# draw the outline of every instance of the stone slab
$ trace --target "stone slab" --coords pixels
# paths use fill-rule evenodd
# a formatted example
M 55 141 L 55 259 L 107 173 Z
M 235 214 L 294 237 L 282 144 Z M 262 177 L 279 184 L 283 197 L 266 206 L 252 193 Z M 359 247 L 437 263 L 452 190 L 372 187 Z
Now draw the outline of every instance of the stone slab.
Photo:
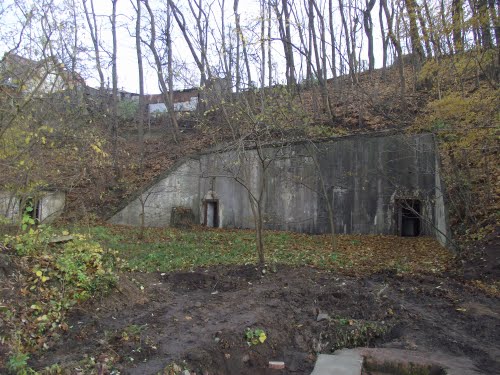
M 332 355 L 320 354 L 317 359 L 314 369 L 311 375 L 360 375 L 362 367 L 363 359 L 360 352 L 352 350 L 341 350 Z
M 452 356 L 438 351 L 432 352 L 425 352 L 387 348 L 357 348 L 353 349 L 345 349 L 338 351 L 331 355 L 321 354 L 318 357 L 313 371 L 311 375 L 360 375 L 362 368 L 364 357 L 370 362 L 378 364 L 390 363 L 397 364 L 410 364 L 422 366 L 432 365 L 444 369 L 447 375 L 479 375 L 483 373 L 477 369 L 469 358 Z

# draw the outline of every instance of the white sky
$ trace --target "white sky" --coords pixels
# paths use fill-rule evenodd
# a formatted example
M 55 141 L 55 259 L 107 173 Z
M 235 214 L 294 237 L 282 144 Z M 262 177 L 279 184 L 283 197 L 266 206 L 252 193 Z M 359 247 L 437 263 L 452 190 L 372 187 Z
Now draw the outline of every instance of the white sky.
M 117 4 L 118 40 L 118 57 L 117 61 L 118 75 L 118 87 L 131 92 L 138 92 L 138 84 L 137 61 L 134 36 L 135 28 L 135 12 L 129 0 L 118 0 Z M 174 52 L 178 59 L 185 64 L 183 71 L 188 77 L 188 81 L 176 79 L 176 87 L 180 89 L 196 86 L 199 74 L 174 20 L 172 19 L 175 30 L 173 34 Z M 112 6 L 111 0 L 94 0 L 94 4 L 104 49 L 109 53 L 111 49 L 111 27 L 110 18 Z M 11 8 L 4 12 L 0 19 L 0 33 L 3 37 L 0 47 L 5 51 L 9 50 L 14 43 L 16 32 L 12 32 L 11 38 L 6 40 L 5 35 L 19 27 L 18 22 L 19 9 L 15 13 Z M 241 16 L 241 24 L 244 25 L 257 22 L 259 18 L 259 0 L 241 0 L 239 6 L 239 12 Z M 83 11 L 81 0 L 54 0 L 57 4 L 66 1 L 74 1 L 77 9 L 81 9 L 78 36 L 88 47 L 92 47 L 91 41 Z M 145 93 L 156 93 L 160 92 L 157 81 L 156 71 L 148 65 L 148 60 L 144 58 L 145 76 Z M 372 15 L 375 39 L 375 59 L 377 66 L 381 66 L 380 34 L 378 20 L 378 4 L 372 11 Z M 93 54 L 91 49 L 83 75 L 88 85 L 96 87 L 99 85 L 97 72 L 92 61 Z M 276 61 L 276 71 L 281 74 L 280 81 L 284 80 L 283 68 L 284 68 L 282 45 L 280 41 L 274 41 L 273 46 L 273 57 Z M 226 27 L 230 24 L 234 24 L 234 16 L 232 10 L 233 0 L 226 0 Z M 106 53 L 101 52 L 106 78 L 110 82 L 111 69 L 109 65 L 110 58 Z M 18 0 L 27 10 L 32 3 L 42 7 L 42 3 L 50 0 Z M 366 60 L 366 39 L 363 33 L 359 33 L 359 43 L 363 43 L 362 58 Z M 184 10 L 189 24 L 187 0 L 178 0 L 179 7 Z M 164 6 L 165 0 L 149 0 L 154 9 Z M 10 4 L 16 0 L 0 0 L 0 10 Z M 218 8 L 218 0 L 204 0 L 204 3 L 214 2 L 214 9 Z M 149 55 L 148 46 L 142 45 L 143 53 Z M 337 20 L 337 40 L 340 30 L 340 20 Z M 299 75 L 300 64 L 297 58 L 296 63 L 296 70 Z M 250 31 L 244 29 L 243 34 L 250 36 Z M 142 8 L 143 16 L 147 15 L 145 7 Z M 260 33 L 260 26 L 256 26 L 256 32 Z M 252 80 L 258 80 L 255 73 Z M 294 43 L 299 44 L 298 36 Z M 65 17 L 58 13 L 57 17 Z

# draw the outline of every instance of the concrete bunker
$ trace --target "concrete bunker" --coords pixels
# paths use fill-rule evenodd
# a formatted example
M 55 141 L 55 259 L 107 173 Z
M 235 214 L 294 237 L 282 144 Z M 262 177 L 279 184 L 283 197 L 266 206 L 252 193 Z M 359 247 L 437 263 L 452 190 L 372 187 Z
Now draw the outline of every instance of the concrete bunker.
M 333 206 L 335 232 L 341 234 L 378 234 L 412 236 L 434 236 L 444 245 L 449 237 L 449 231 L 436 147 L 433 134 L 403 135 L 386 133 L 346 136 L 318 143 L 312 148 L 305 142 L 271 145 L 258 150 L 275 157 L 268 165 L 265 186 L 258 186 L 264 173 L 258 162 L 257 149 L 246 148 L 244 159 L 238 154 L 241 150 L 228 148 L 198 154 L 181 161 L 140 194 L 152 193 L 145 211 L 145 226 L 161 227 L 170 225 L 170 215 L 166 216 L 174 206 L 192 207 L 196 222 L 208 227 L 253 229 L 255 224 L 248 195 L 263 191 L 262 213 L 265 220 L 264 229 L 283 230 L 314 234 L 329 233 L 331 229 L 325 193 L 329 196 Z M 123 204 L 122 208 L 109 219 L 112 224 L 140 225 L 141 203 L 137 198 Z
M 207 227 L 218 228 L 220 224 L 220 205 L 219 198 L 217 194 L 213 189 L 215 182 L 216 178 L 211 178 L 211 185 L 212 189 L 207 192 L 204 197 L 202 201 L 202 224 Z
M 33 219 L 36 224 L 40 223 L 42 219 L 41 204 L 41 199 L 38 199 L 31 196 L 30 196 L 21 201 L 22 210 L 21 211 L 22 215 L 26 214 L 32 219 Z
M 36 223 L 45 224 L 51 223 L 61 216 L 64 211 L 66 194 L 61 191 L 55 191 L 44 190 L 28 195 L 20 195 L 15 192 L 7 191 L 0 191 L 0 216 L 14 224 L 20 222 L 25 213 L 29 214 Z
M 423 228 L 422 217 L 422 203 L 420 199 L 413 198 L 411 199 L 396 199 L 396 213 L 397 227 L 396 234 L 403 237 L 416 237 L 421 235 Z
M 213 228 L 219 227 L 219 201 L 216 199 L 208 199 L 210 200 L 205 200 L 203 204 L 204 206 L 204 222 L 205 226 L 210 227 L 215 227 Z

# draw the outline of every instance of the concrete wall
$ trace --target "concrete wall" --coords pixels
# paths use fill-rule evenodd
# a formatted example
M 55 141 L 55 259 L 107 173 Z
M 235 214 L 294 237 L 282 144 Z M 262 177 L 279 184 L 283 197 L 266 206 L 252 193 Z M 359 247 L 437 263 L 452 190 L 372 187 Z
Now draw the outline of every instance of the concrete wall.
M 17 220 L 20 216 L 19 211 L 19 206 L 20 200 L 13 194 L 9 192 L 5 191 L 0 191 L 0 217 L 3 219 L 7 219 L 13 222 Z
M 172 208 L 177 206 L 188 207 L 192 208 L 195 215 L 196 220 L 199 220 L 199 192 L 200 172 L 198 160 L 189 160 L 184 163 L 176 167 L 165 177 L 148 189 L 143 192 L 129 204 L 110 219 L 110 223 L 132 225 L 137 226 L 141 225 L 141 218 L 144 206 L 144 221 L 146 226 L 159 227 L 169 225 Z
M 59 191 L 51 192 L 44 191 L 34 194 L 35 203 L 38 204 L 38 219 L 40 223 L 48 224 L 60 217 L 64 210 L 65 204 L 65 193 Z M 12 222 L 18 222 L 21 218 L 21 198 L 14 193 L 5 191 L 1 191 L 0 194 L 0 215 L 8 219 Z
M 397 201 L 403 199 L 417 199 L 421 201 L 422 221 L 422 234 L 435 235 L 444 243 L 448 232 L 434 141 L 432 134 L 410 136 L 395 135 L 389 136 L 352 136 L 315 144 L 299 144 L 265 148 L 261 154 L 269 164 L 265 173 L 262 168 L 257 150 L 248 150 L 243 154 L 236 151 L 203 154 L 182 164 L 145 192 L 142 197 L 149 196 L 145 206 L 145 223 L 149 226 L 169 226 L 171 209 L 175 206 L 186 206 L 192 208 L 199 222 L 204 223 L 204 200 L 217 200 L 219 226 L 233 228 L 252 228 L 254 224 L 248 194 L 259 195 L 259 188 L 264 180 L 263 199 L 265 228 L 312 233 L 326 233 L 330 231 L 327 197 L 332 201 L 336 233 L 385 234 L 398 234 Z M 140 199 L 136 199 L 109 220 L 117 224 L 139 225 L 141 212 Z
M 47 192 L 41 195 L 39 199 L 40 210 L 40 214 L 39 219 L 41 223 L 46 224 L 54 222 L 58 218 L 60 217 L 64 210 L 65 206 L 65 192 L 55 191 L 57 192 Z

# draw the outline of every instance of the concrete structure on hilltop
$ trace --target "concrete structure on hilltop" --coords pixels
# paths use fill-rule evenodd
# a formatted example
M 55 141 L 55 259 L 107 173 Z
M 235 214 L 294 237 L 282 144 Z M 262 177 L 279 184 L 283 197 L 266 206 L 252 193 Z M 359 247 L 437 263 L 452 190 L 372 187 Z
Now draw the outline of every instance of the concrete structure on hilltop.
M 259 150 L 247 149 L 242 156 L 236 148 L 203 153 L 181 161 L 112 216 L 110 223 L 140 226 L 142 214 L 146 226 L 169 226 L 172 210 L 179 207 L 192 209 L 196 222 L 209 226 L 232 228 L 254 228 L 254 221 L 248 197 L 248 190 L 256 195 L 263 180 L 263 201 L 265 228 L 310 233 L 330 233 L 327 197 L 333 204 L 335 232 L 342 234 L 392 234 L 406 236 L 430 235 L 436 237 L 442 244 L 446 244 L 449 233 L 437 152 L 433 134 L 401 135 L 379 134 L 345 136 L 315 144 L 300 142 L 283 145 L 270 145 Z M 258 160 L 263 155 L 270 164 L 265 173 Z

